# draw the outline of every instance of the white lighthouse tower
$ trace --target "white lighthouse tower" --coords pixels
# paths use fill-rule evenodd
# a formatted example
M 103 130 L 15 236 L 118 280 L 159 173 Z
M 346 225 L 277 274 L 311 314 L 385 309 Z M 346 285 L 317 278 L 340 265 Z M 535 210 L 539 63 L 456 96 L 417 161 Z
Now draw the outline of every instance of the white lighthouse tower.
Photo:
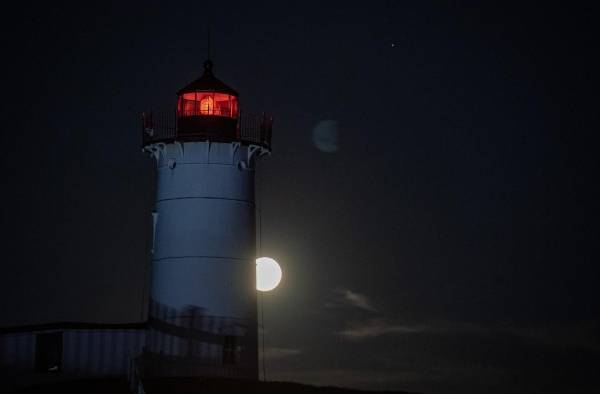
M 238 93 L 214 76 L 211 61 L 207 59 L 203 75 L 177 92 L 177 111 L 158 115 L 149 113 L 143 115 L 143 149 L 155 159 L 157 180 L 155 209 L 153 213 L 153 232 L 149 321 L 145 350 L 141 361 L 146 374 L 154 376 L 225 376 L 257 379 L 258 374 L 256 281 L 255 172 L 254 162 L 259 157 L 270 153 L 271 117 L 242 114 L 238 106 Z

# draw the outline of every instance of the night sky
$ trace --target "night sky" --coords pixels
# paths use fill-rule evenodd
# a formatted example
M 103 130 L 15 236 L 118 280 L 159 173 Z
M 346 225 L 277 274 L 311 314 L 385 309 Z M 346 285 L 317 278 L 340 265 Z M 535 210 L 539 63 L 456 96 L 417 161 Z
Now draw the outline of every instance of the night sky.
M 597 222 L 599 193 L 596 189 L 598 110 L 597 14 L 583 5 L 554 7 L 542 1 L 536 6 L 503 3 L 343 2 L 212 3 L 174 2 L 49 4 L 2 10 L 2 148 L 0 326 L 58 321 L 130 322 L 144 320 L 149 262 L 148 253 L 155 175 L 152 161 L 141 152 L 140 111 L 174 107 L 176 91 L 200 75 L 206 55 L 206 30 L 212 24 L 214 70 L 216 75 L 240 92 L 241 109 L 274 115 L 273 153 L 258 164 L 257 191 L 261 213 L 261 254 L 277 259 L 285 272 L 280 288 L 264 296 L 268 379 L 375 389 L 398 389 L 437 393 L 473 393 L 592 392 L 600 363 L 600 311 Z

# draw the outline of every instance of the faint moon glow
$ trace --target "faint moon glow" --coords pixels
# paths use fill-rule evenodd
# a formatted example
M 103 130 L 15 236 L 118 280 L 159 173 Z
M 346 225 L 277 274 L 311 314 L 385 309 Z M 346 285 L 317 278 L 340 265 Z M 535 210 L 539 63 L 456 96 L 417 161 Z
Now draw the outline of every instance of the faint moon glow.
M 338 123 L 333 120 L 323 120 L 318 123 L 313 130 L 312 136 L 314 145 L 323 152 L 330 153 L 336 152 L 338 149 Z
M 261 257 L 256 260 L 256 270 L 257 286 L 257 290 L 264 292 L 270 291 L 276 288 L 280 282 L 282 277 L 282 271 L 278 263 L 274 259 L 267 257 Z

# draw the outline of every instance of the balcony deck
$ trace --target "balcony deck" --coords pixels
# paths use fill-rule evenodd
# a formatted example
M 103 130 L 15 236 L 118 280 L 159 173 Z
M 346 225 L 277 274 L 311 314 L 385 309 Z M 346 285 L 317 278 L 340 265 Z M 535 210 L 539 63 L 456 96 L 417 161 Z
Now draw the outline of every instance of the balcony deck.
M 156 143 L 168 143 L 178 141 L 182 142 L 191 141 L 238 142 L 244 145 L 257 145 L 270 151 L 271 147 L 272 126 L 273 118 L 262 113 L 261 115 L 240 112 L 237 118 L 233 118 L 215 115 L 205 116 L 193 116 L 217 125 L 211 129 L 199 127 L 195 130 L 189 127 L 189 120 L 194 117 L 178 117 L 176 111 L 168 111 L 166 112 L 148 112 L 142 113 L 142 147 Z M 231 127 L 225 127 L 232 131 L 218 132 L 220 122 Z M 182 128 L 184 119 L 187 126 Z

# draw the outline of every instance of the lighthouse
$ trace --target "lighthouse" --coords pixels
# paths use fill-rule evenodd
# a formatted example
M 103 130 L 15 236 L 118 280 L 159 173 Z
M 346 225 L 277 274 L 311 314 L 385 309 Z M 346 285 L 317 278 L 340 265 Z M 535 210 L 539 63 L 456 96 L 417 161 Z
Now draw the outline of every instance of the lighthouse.
M 241 111 L 238 93 L 215 76 L 212 61 L 206 60 L 202 76 L 178 90 L 173 110 L 163 112 L 142 113 L 142 149 L 153 159 L 156 170 L 156 199 L 152 212 L 151 269 L 147 320 L 128 323 L 68 321 L 0 328 L 0 364 L 10 366 L 15 373 L 30 377 L 32 383 L 63 379 L 101 378 L 126 375 L 133 391 L 143 392 L 145 383 L 168 381 L 169 392 L 177 392 L 169 384 L 176 382 L 185 383 L 191 378 L 217 377 L 258 379 L 257 269 L 255 211 L 255 164 L 259 158 L 271 153 L 272 118 L 264 114 L 256 115 Z
M 256 276 L 255 161 L 271 152 L 272 118 L 266 115 L 252 115 L 241 111 L 238 93 L 215 76 L 212 61 L 206 60 L 201 77 L 177 91 L 176 110 L 164 113 L 149 112 L 142 115 L 142 149 L 153 158 L 156 170 L 156 194 L 155 207 L 152 213 L 151 276 L 148 327 L 141 363 L 145 374 L 151 376 L 222 376 L 258 379 Z

